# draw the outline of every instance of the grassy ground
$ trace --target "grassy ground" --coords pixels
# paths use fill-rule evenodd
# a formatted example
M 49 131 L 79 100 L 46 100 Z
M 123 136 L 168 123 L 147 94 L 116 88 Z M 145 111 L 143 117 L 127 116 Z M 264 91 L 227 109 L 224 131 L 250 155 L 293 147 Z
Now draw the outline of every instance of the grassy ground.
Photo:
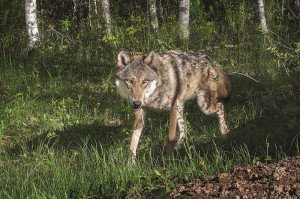
M 300 108 L 299 85 L 297 81 L 297 73 L 288 74 L 284 73 L 278 76 L 257 75 L 260 79 L 260 84 L 244 76 L 231 73 L 244 65 L 255 65 L 258 61 L 245 58 L 245 60 L 236 59 L 227 64 L 226 70 L 230 73 L 233 86 L 233 95 L 226 108 L 226 116 L 232 131 L 226 139 L 222 139 L 218 130 L 217 118 L 210 116 L 204 116 L 193 102 L 188 103 L 185 112 L 188 134 L 184 147 L 181 151 L 169 157 L 165 156 L 166 135 L 168 124 L 168 113 L 147 111 L 146 126 L 139 145 L 137 165 L 132 166 L 127 163 L 132 120 L 132 108 L 118 96 L 113 81 L 114 65 L 107 62 L 102 64 L 84 63 L 78 67 L 60 69 L 61 67 L 53 63 L 41 61 L 37 63 L 26 61 L 13 61 L 6 57 L 0 63 L 0 186 L 0 198 L 109 198 L 138 196 L 143 191 L 148 191 L 158 196 L 164 196 L 179 181 L 185 181 L 194 177 L 210 175 L 233 168 L 238 165 L 251 164 L 258 160 L 265 161 L 274 161 L 283 157 L 300 154 L 299 141 L 300 131 Z

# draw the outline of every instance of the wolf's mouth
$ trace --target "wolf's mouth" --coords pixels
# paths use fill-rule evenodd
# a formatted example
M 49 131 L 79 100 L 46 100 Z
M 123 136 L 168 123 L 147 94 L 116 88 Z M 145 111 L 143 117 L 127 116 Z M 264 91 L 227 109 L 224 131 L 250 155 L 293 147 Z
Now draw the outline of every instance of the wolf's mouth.
M 135 108 L 132 104 L 132 106 L 134 110 L 138 110 L 142 108 L 142 106 L 141 106 L 137 108 Z

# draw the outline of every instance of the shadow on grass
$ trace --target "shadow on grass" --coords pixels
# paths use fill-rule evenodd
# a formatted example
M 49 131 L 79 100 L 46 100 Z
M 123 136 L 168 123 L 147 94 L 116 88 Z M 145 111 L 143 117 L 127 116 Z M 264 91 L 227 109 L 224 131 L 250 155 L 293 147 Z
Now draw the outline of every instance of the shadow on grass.
M 233 130 L 228 134 L 226 138 L 220 138 L 215 141 L 216 145 L 226 151 L 231 152 L 234 147 L 236 149 L 240 146 L 247 146 L 250 155 L 257 156 L 271 156 L 273 159 L 281 155 L 289 155 L 287 156 L 299 155 L 300 128 L 300 124 L 295 122 L 295 116 L 283 114 L 281 110 L 273 110 L 265 113 L 259 118 L 254 119 L 243 125 Z
M 27 145 L 29 148 L 34 150 L 37 147 L 42 143 L 46 144 L 50 147 L 54 147 L 60 149 L 71 149 L 81 147 L 84 145 L 88 146 L 88 147 L 97 143 L 103 145 L 103 146 L 116 144 L 119 143 L 123 143 L 126 138 L 127 137 L 125 133 L 122 133 L 123 125 L 103 125 L 95 123 L 88 125 L 75 125 L 67 128 L 61 131 L 56 131 L 52 133 L 46 132 L 38 136 L 27 142 Z
M 53 131 L 49 130 L 46 131 L 41 134 L 34 137 L 25 144 L 27 148 L 34 151 L 36 149 L 42 144 L 46 144 L 48 148 L 49 147 L 55 147 L 56 149 L 63 150 L 65 149 L 70 150 L 74 148 L 79 148 L 85 146 L 89 147 L 96 144 L 100 144 L 103 146 L 108 146 L 120 144 L 124 144 L 125 140 L 127 142 L 129 137 L 128 132 L 123 132 L 123 129 L 128 126 L 124 126 L 122 122 L 124 118 L 119 119 L 115 118 L 106 118 L 110 116 L 101 116 L 102 119 L 98 119 L 93 123 L 83 124 L 81 123 L 70 126 L 63 127 L 62 129 Z M 90 93 L 86 97 L 85 101 L 90 100 L 89 104 L 92 106 L 96 104 L 98 100 L 102 104 L 98 109 L 99 114 L 104 114 L 109 107 L 111 112 L 115 112 L 119 111 L 118 115 L 122 116 L 121 110 L 117 106 L 119 98 L 112 94 L 106 95 L 101 95 L 98 93 Z M 92 96 L 99 99 L 88 99 Z
M 103 94 L 89 91 L 85 96 L 85 101 L 89 101 L 87 104 L 91 107 L 96 107 L 97 102 L 100 102 L 101 106 L 97 108 L 98 113 L 103 115 L 106 113 L 106 109 L 110 110 L 109 114 L 114 113 L 120 117 L 120 119 L 117 117 L 101 116 L 95 119 L 94 123 L 81 123 L 70 126 L 63 127 L 59 126 L 59 130 L 45 130 L 42 134 L 31 136 L 31 138 L 18 141 L 14 143 L 13 147 L 7 146 L 6 151 L 10 154 L 19 154 L 26 146 L 26 150 L 32 151 L 36 150 L 44 145 L 47 147 L 53 147 L 58 150 L 71 150 L 75 148 L 88 147 L 94 146 L 100 144 L 105 147 L 109 146 L 124 145 L 128 145 L 128 140 L 130 137 L 129 132 L 124 132 L 123 129 L 128 129 L 127 125 L 131 125 L 131 121 L 127 124 L 123 124 L 124 117 L 124 113 L 122 113 L 122 109 L 118 107 L 120 98 L 115 95 L 115 93 Z M 61 96 L 43 96 L 44 97 L 38 100 L 57 99 Z

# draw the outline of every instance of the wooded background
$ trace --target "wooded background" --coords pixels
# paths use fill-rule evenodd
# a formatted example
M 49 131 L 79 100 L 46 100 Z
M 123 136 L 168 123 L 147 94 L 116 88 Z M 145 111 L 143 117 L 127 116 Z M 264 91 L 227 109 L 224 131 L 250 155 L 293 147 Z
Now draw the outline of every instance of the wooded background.
M 163 50 L 177 48 L 181 48 L 197 50 L 225 45 L 242 45 L 246 42 L 259 42 L 257 38 L 262 33 L 271 35 L 283 50 L 299 51 L 300 4 L 299 0 L 274 0 L 265 2 L 261 0 L 218 0 L 214 1 L 204 0 L 151 0 L 147 1 L 131 0 L 117 0 L 113 1 L 105 0 L 28 0 L 24 1 L 14 0 L 1 0 L 0 46 L 7 53 L 20 54 L 31 49 L 39 40 L 39 48 L 47 49 L 51 47 L 66 51 L 71 48 L 95 51 L 100 49 L 104 52 L 113 51 L 122 48 L 135 51 Z M 39 30 L 32 34 L 36 35 L 35 41 L 29 33 L 30 24 Z M 32 18 L 28 17 L 31 13 Z

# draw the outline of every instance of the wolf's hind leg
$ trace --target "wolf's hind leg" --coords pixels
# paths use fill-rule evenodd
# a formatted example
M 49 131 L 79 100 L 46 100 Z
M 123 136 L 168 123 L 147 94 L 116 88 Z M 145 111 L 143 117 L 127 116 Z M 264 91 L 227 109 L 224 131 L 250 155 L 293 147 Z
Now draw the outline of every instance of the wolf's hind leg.
M 135 163 L 136 156 L 136 152 L 138 145 L 139 141 L 144 125 L 144 113 L 143 109 L 139 109 L 134 111 L 135 119 L 133 128 L 133 132 L 130 145 L 130 149 L 132 154 L 131 159 L 132 163 Z
M 213 100 L 213 101 L 209 103 L 209 100 L 205 94 L 205 92 L 200 92 L 200 93 L 197 97 L 197 101 L 200 108 L 204 113 L 208 115 L 216 113 L 218 117 L 219 121 L 219 128 L 222 135 L 229 133 L 229 129 L 226 123 L 224 109 L 224 105 L 220 102 L 216 100 Z
M 185 124 L 184 120 L 183 111 L 184 107 L 182 103 L 178 104 L 176 108 L 177 108 L 178 114 L 177 124 L 179 129 L 179 138 L 174 148 L 177 152 L 180 149 L 183 143 L 185 136 Z

